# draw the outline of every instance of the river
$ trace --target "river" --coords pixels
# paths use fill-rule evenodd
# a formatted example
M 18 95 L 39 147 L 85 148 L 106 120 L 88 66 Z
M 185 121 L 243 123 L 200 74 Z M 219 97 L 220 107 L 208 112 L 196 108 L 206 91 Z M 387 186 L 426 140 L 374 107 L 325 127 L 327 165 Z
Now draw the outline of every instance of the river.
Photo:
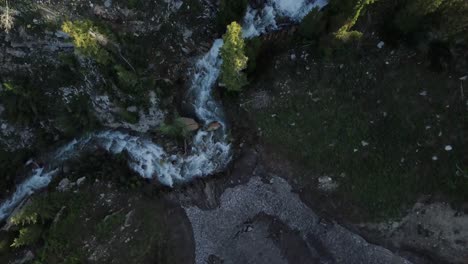
M 216 39 L 210 50 L 197 61 L 191 74 L 191 82 L 188 91 L 198 118 L 205 126 L 214 121 L 222 123 L 222 129 L 210 132 L 200 129 L 193 138 L 188 154 L 171 154 L 145 136 L 136 136 L 121 131 L 111 130 L 97 132 L 72 141 L 59 149 L 51 155 L 47 167 L 33 170 L 31 176 L 17 186 L 13 195 L 0 204 L 0 220 L 5 219 L 25 199 L 36 191 L 47 187 L 56 174 L 62 162 L 78 155 L 84 151 L 100 148 L 114 154 L 126 152 L 129 158 L 128 163 L 130 168 L 145 178 L 157 180 L 162 184 L 171 187 L 176 184 L 189 182 L 195 178 L 209 176 L 226 168 L 232 158 L 231 145 L 228 139 L 228 130 L 222 106 L 215 99 L 212 92 L 218 78 L 222 61 L 220 55 L 220 49 L 223 44 L 223 39 Z M 277 18 L 282 17 L 298 22 L 314 8 L 321 8 L 326 5 L 326 0 L 267 0 L 264 7 L 259 10 L 248 7 L 243 24 L 243 37 L 247 39 L 273 31 L 277 29 Z

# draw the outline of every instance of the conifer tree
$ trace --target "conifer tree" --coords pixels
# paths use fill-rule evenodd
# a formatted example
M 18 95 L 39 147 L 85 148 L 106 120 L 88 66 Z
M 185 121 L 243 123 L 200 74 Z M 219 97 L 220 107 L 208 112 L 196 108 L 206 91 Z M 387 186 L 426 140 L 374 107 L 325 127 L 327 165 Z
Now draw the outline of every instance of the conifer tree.
M 242 30 L 240 25 L 236 22 L 233 22 L 227 27 L 227 31 L 223 37 L 224 43 L 223 47 L 221 49 L 221 56 L 223 60 L 223 63 L 221 67 L 221 82 L 226 86 L 229 91 L 241 91 L 242 87 L 247 84 L 247 78 L 242 71 L 247 67 L 247 63 L 248 59 L 245 55 L 245 45 L 244 40 L 242 37 Z

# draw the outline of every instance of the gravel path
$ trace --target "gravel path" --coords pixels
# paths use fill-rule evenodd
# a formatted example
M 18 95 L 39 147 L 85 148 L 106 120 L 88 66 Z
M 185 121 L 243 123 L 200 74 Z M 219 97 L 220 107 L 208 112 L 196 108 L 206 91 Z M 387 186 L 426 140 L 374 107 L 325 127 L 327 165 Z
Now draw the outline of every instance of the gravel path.
M 184 208 L 192 225 L 195 242 L 196 263 L 296 263 L 335 263 L 384 264 L 411 263 L 386 249 L 366 242 L 363 238 L 336 224 L 323 221 L 299 199 L 298 195 L 292 192 L 291 186 L 282 178 L 275 177 L 269 182 L 262 181 L 261 177 L 255 176 L 246 184 L 233 187 L 224 191 L 220 198 L 219 207 L 212 210 L 205 210 L 195 206 Z

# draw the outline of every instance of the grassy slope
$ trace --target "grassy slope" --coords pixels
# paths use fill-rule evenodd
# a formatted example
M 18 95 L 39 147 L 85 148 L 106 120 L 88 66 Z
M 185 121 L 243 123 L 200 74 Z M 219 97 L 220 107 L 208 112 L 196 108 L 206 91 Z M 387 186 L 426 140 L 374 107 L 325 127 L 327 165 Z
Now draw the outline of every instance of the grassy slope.
M 267 108 L 260 111 L 254 111 L 254 120 L 262 131 L 264 141 L 295 162 L 306 171 L 301 181 L 305 183 L 315 182 L 314 176 L 329 175 L 340 182 L 340 193 L 360 206 L 371 217 L 396 216 L 405 205 L 410 205 L 422 194 L 443 193 L 457 200 L 468 200 L 468 181 L 462 159 L 466 153 L 466 139 L 463 134 L 467 116 L 464 104 L 460 97 L 460 82 L 453 76 L 431 72 L 414 57 L 403 52 L 391 54 L 389 49 L 379 50 L 373 46 L 362 58 L 350 50 L 328 61 L 306 62 L 301 59 L 292 63 L 288 56 L 281 56 L 279 66 L 266 74 L 253 89 L 268 89 L 274 99 Z M 452 146 L 453 151 L 444 151 L 446 145 Z M 437 161 L 432 160 L 437 155 Z

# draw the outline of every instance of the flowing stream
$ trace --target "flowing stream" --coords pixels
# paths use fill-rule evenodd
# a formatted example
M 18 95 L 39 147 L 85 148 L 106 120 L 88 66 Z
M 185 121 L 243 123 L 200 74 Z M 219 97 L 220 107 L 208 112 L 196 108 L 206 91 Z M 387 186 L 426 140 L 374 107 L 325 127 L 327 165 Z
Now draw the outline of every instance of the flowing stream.
M 114 154 L 118 154 L 126 151 L 129 156 L 128 164 L 130 168 L 145 178 L 154 179 L 167 186 L 190 181 L 197 177 L 204 177 L 224 169 L 231 160 L 231 146 L 227 138 L 226 122 L 221 105 L 212 97 L 212 90 L 218 78 L 221 64 L 220 49 L 223 44 L 223 39 L 217 39 L 208 53 L 198 60 L 193 71 L 189 93 L 193 99 L 193 104 L 197 117 L 206 125 L 214 121 L 220 122 L 223 126 L 219 130 L 211 132 L 200 130 L 195 135 L 188 155 L 170 154 L 146 137 L 135 136 L 123 132 L 111 130 L 92 134 L 73 141 L 57 150 L 52 156 L 47 168 L 40 168 L 33 170 L 31 176 L 16 187 L 15 193 L 0 205 L 0 220 L 5 219 L 26 198 L 38 190 L 47 186 L 57 172 L 61 162 L 78 155 L 84 151 L 102 148 Z M 263 9 L 256 10 L 249 7 L 245 16 L 243 26 L 243 38 L 252 38 L 277 29 L 276 17 L 285 17 L 296 22 L 300 20 L 315 7 L 321 8 L 326 5 L 326 0 L 267 0 Z

